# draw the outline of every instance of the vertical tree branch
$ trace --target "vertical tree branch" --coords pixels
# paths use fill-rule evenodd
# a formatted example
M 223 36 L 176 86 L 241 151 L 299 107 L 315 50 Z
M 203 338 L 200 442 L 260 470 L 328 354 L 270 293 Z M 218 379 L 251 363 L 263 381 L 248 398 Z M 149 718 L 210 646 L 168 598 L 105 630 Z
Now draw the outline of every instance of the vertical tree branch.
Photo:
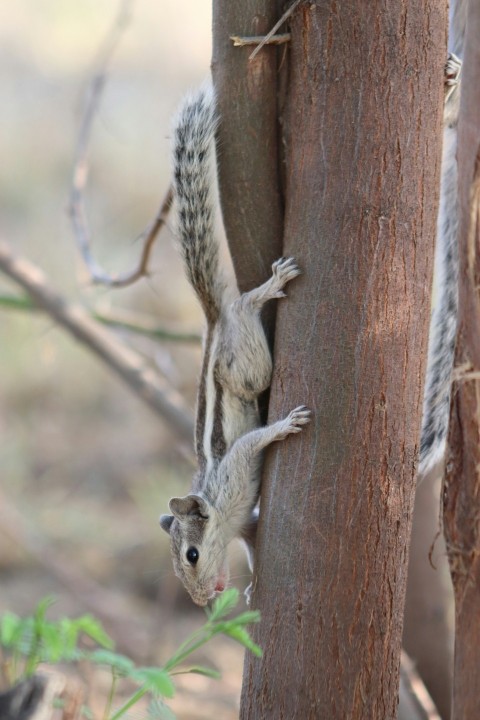
M 457 339 L 456 362 L 460 369 L 452 405 L 449 443 L 450 447 L 444 491 L 444 526 L 455 597 L 455 639 L 453 713 L 454 720 L 464 720 L 479 716 L 480 708 L 479 692 L 480 682 L 480 489 L 480 384 L 478 373 L 480 369 L 480 256 L 479 252 L 480 232 L 480 85 L 478 81 L 480 70 L 480 3 L 469 2 L 462 87 L 461 107 L 458 130 L 459 224 L 460 279 L 459 286 L 459 326 Z
M 384 720 L 396 717 L 403 608 L 422 401 L 438 194 L 447 8 L 441 0 L 405 0 L 399 3 L 350 1 L 343 3 L 305 3 L 293 14 L 289 87 L 287 101 L 287 164 L 285 254 L 294 255 L 306 272 L 289 290 L 289 300 L 279 306 L 276 330 L 275 369 L 271 392 L 270 419 L 274 420 L 302 401 L 314 409 L 315 421 L 303 434 L 273 448 L 266 456 L 252 604 L 263 612 L 256 638 L 264 650 L 263 660 L 246 659 L 241 716 L 243 720 L 338 718 Z
M 239 287 L 243 291 L 248 290 L 264 281 L 269 273 L 271 263 L 282 254 L 283 214 L 279 178 L 277 119 L 277 49 L 273 46 L 265 46 L 253 61 L 249 62 L 252 47 L 235 47 L 231 35 L 249 36 L 266 34 L 278 17 L 276 0 L 245 0 L 241 2 L 213 0 L 213 44 L 212 73 L 217 94 L 219 114 L 221 121 L 218 132 L 218 168 L 222 213 Z M 286 52 L 282 47 L 278 52 Z

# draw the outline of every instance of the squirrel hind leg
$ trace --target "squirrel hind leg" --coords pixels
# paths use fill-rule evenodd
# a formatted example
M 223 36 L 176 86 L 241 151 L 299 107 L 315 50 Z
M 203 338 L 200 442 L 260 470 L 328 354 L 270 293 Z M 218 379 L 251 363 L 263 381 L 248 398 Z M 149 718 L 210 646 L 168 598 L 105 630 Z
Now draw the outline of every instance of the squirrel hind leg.
M 284 291 L 285 285 L 299 275 L 301 271 L 294 259 L 290 258 L 281 258 L 272 264 L 272 275 L 267 281 L 258 287 L 242 295 L 237 302 L 245 306 L 249 306 L 254 310 L 259 311 L 267 301 L 287 297 Z
M 259 314 L 251 311 L 235 301 L 227 310 L 227 316 L 219 325 L 219 340 L 217 348 L 217 368 L 218 378 L 221 384 L 229 389 L 231 393 L 246 402 L 254 401 L 270 384 L 272 369 L 272 359 Z
M 285 285 L 301 273 L 293 258 L 281 258 L 272 264 L 272 275 L 265 283 L 243 294 L 228 307 L 220 324 L 220 336 L 218 361 L 219 380 L 237 396 L 250 402 L 267 389 L 271 382 L 272 362 L 271 355 L 265 335 L 260 316 L 261 309 L 267 301 L 285 297 Z

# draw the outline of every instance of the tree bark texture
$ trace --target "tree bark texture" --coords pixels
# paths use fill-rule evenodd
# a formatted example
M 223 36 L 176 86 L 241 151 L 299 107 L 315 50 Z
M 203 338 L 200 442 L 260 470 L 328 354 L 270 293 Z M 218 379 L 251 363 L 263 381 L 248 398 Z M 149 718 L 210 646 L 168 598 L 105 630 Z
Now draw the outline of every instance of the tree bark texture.
M 434 239 L 438 198 L 447 9 L 443 0 L 404 0 L 400 3 L 351 1 L 332 3 L 301 3 L 292 18 L 289 83 L 286 112 L 286 206 L 284 254 L 296 257 L 305 274 L 288 288 L 288 299 L 281 302 L 277 316 L 274 375 L 271 392 L 270 422 L 286 415 L 290 409 L 304 402 L 315 412 L 312 426 L 266 453 L 252 605 L 262 611 L 262 622 L 254 635 L 264 650 L 263 660 L 246 657 L 241 714 L 242 720 L 349 719 L 387 720 L 396 716 L 402 623 L 426 354 Z
M 452 406 L 447 469 L 444 491 L 444 526 L 455 598 L 455 633 L 453 707 L 452 717 L 456 720 L 464 720 L 480 717 L 480 458 L 480 301 L 479 293 L 480 277 L 480 84 L 478 80 L 480 72 L 480 2 L 470 2 L 467 26 L 465 53 L 462 75 L 462 93 L 458 135 L 459 212 L 459 243 L 460 265 L 459 288 L 459 323 L 456 354 L 457 378 Z

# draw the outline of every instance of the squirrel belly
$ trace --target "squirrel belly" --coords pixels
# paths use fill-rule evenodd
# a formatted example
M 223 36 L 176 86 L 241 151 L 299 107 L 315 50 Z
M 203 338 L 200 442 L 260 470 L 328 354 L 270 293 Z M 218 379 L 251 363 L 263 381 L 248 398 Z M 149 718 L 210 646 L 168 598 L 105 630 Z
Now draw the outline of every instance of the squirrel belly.
M 273 264 L 271 277 L 259 287 L 240 295 L 237 288 L 233 303 L 220 267 L 218 245 L 214 235 L 214 215 L 212 195 L 211 170 L 215 131 L 217 123 L 214 94 L 211 86 L 205 86 L 185 101 L 174 124 L 173 168 L 177 234 L 188 278 L 201 304 L 206 320 L 202 365 L 198 390 L 195 441 L 198 469 L 193 479 L 190 495 L 169 500 L 170 513 L 160 517 L 160 526 L 170 534 L 174 570 L 196 603 L 203 606 L 228 584 L 227 546 L 234 537 L 254 543 L 255 507 L 258 501 L 262 452 L 269 444 L 301 431 L 310 420 L 310 411 L 303 406 L 291 411 L 287 417 L 268 426 L 260 427 L 257 398 L 271 383 L 272 359 L 260 317 L 265 302 L 285 297 L 284 287 L 301 272 L 292 258 L 281 258 Z

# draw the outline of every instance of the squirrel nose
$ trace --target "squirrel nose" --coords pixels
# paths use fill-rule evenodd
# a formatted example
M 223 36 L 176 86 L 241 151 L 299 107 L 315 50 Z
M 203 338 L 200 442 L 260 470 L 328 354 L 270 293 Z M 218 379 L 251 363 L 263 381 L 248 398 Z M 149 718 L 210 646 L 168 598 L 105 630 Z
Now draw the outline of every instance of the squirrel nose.
M 223 592 L 225 588 L 225 584 L 224 581 L 219 580 L 216 585 L 215 588 L 215 592 Z

